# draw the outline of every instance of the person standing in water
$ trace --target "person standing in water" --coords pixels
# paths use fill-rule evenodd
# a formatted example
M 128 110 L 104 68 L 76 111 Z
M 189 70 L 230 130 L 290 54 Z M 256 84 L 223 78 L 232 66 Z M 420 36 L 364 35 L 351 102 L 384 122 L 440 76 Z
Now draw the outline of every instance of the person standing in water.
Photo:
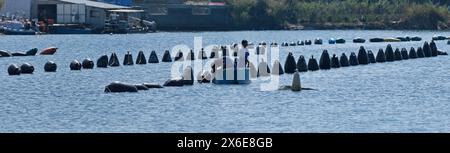
M 247 66 L 248 62 L 248 60 L 249 52 L 247 48 L 248 44 L 248 41 L 246 40 L 244 40 L 240 43 L 242 44 L 242 48 L 239 50 L 238 55 L 239 59 L 237 65 L 238 68 L 245 68 Z

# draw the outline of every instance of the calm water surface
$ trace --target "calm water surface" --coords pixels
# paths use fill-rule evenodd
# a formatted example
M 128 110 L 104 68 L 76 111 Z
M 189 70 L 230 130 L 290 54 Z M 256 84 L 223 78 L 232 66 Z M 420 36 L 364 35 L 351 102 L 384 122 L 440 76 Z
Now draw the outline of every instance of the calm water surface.
M 203 39 L 203 45 L 216 44 L 228 44 L 246 39 L 256 42 L 278 42 L 320 38 L 324 39 L 324 45 L 318 45 L 281 48 L 281 63 L 284 64 L 287 53 L 292 51 L 297 60 L 300 55 L 320 57 L 323 48 L 337 54 L 356 52 L 361 44 L 376 53 L 379 48 L 384 48 L 388 43 L 375 43 L 353 44 L 350 39 L 358 36 L 368 39 L 373 37 L 420 36 L 428 41 L 434 34 L 450 36 L 450 32 L 432 31 L 354 31 L 251 31 L 229 32 L 164 32 L 148 34 L 126 35 L 53 35 L 31 36 L 0 36 L 0 49 L 13 51 L 54 46 L 60 48 L 54 56 L 0 58 L 0 132 L 450 132 L 450 56 L 444 56 L 336 69 L 325 71 L 307 72 L 301 74 L 302 86 L 318 90 L 297 92 L 285 91 L 260 91 L 260 86 L 265 80 L 258 80 L 247 86 L 224 86 L 209 84 L 200 84 L 179 88 L 168 88 L 130 93 L 104 94 L 104 86 L 113 81 L 133 83 L 155 82 L 161 84 L 170 77 L 171 63 L 165 63 L 129 66 L 123 66 L 115 68 L 84 70 L 75 72 L 69 70 L 69 62 L 75 59 L 81 60 L 88 57 L 95 60 L 102 54 L 109 54 L 113 51 L 117 52 L 122 62 L 125 51 L 130 50 L 136 58 L 138 50 L 143 50 L 148 58 L 151 50 L 156 50 L 161 60 L 163 50 L 170 49 L 177 44 L 185 44 L 193 48 L 193 38 L 200 35 Z M 35 66 L 35 73 L 31 75 L 8 76 L 7 71 L 8 64 L 28 62 Z M 58 63 L 58 73 L 44 73 L 43 66 L 48 59 Z M 392 43 L 394 48 L 423 46 L 423 42 L 410 42 Z M 347 44 L 333 45 L 325 44 L 330 37 L 341 37 L 347 40 Z M 286 85 L 291 83 L 292 75 L 282 75 L 280 82 Z M 445 41 L 441 41 L 437 43 L 439 50 L 450 51 Z

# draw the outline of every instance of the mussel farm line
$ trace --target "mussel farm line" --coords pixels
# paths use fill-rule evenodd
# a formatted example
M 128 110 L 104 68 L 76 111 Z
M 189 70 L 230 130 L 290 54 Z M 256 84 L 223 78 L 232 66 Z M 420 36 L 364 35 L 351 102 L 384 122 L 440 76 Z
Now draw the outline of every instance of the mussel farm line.
M 435 57 L 439 55 L 447 55 L 446 52 L 438 50 L 435 42 L 428 43 L 426 40 L 422 46 L 417 48 L 412 47 L 409 51 L 405 48 L 396 48 L 395 51 L 389 43 L 384 50 L 380 48 L 376 55 L 370 50 L 366 50 L 362 45 L 357 53 L 351 52 L 348 58 L 344 52 L 340 55 L 332 54 L 327 50 L 323 50 L 321 57 L 317 60 L 313 55 L 308 60 L 301 54 L 297 61 L 291 52 L 288 53 L 283 67 L 279 60 L 273 61 L 271 65 L 264 61 L 257 63 L 251 63 L 250 71 L 252 78 L 263 77 L 274 75 L 292 74 L 298 72 L 304 72 L 311 71 L 335 69 L 343 67 L 390 62 L 420 58 L 431 57 Z M 170 79 L 164 83 L 164 85 L 144 83 L 144 84 L 131 85 L 117 82 L 112 83 L 105 87 L 105 92 L 135 92 L 139 90 L 147 90 L 151 88 L 175 87 L 187 85 L 193 85 L 195 79 L 200 83 L 210 83 L 213 78 L 211 73 L 207 71 L 203 71 L 194 78 L 193 67 L 186 67 L 181 79 Z M 160 61 L 155 51 L 152 51 L 148 59 L 145 56 L 143 51 L 139 51 L 135 62 L 132 55 L 129 51 L 125 55 L 122 64 L 126 66 L 151 64 L 152 63 L 203 60 L 209 59 L 203 49 L 196 54 L 191 50 L 185 57 L 182 51 L 177 52 L 174 58 L 167 49 Z M 117 54 L 113 52 L 109 58 L 106 54 L 100 56 L 96 62 L 97 68 L 117 67 L 121 65 Z M 34 66 L 28 63 L 21 64 L 23 65 L 11 64 L 8 68 L 8 75 L 32 74 L 34 71 Z M 220 49 L 212 50 L 209 57 L 213 59 L 228 58 L 233 56 L 236 57 L 236 49 L 231 47 L 228 51 L 226 46 L 221 46 Z M 96 63 L 89 58 L 85 58 L 81 62 L 77 60 L 73 60 L 68 67 L 72 70 L 93 69 Z M 56 63 L 52 61 L 48 61 L 44 66 L 45 72 L 56 72 L 57 67 Z M 260 49 L 259 46 L 255 49 L 257 55 L 264 54 Z M 220 55 L 220 50 L 222 50 L 222 58 Z M 315 43 L 321 43 L 317 39 Z M 278 44 L 271 44 L 272 47 Z M 234 54 L 229 54 L 231 50 Z

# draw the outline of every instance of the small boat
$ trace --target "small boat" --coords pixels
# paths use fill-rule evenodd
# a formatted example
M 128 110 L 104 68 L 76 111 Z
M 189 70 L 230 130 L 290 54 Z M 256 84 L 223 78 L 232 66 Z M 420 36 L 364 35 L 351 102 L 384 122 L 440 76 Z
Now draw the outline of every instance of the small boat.
M 357 43 L 365 43 L 366 40 L 362 38 L 358 37 L 352 40 L 354 41 L 352 42 Z
M 278 47 L 278 44 L 276 43 L 272 43 L 271 42 L 270 47 Z
M 444 36 L 434 36 L 433 35 L 432 40 L 445 40 L 448 38 Z
M 314 44 L 320 45 L 324 43 L 323 42 L 322 39 L 318 38 L 317 37 L 314 41 Z
M 386 38 L 385 37 L 384 42 L 399 42 L 402 40 L 395 38 Z
M 298 45 L 294 42 L 292 42 L 288 45 L 291 46 L 295 46 Z
M 372 38 L 368 40 L 371 42 L 382 42 L 385 40 L 382 38 Z
M 399 39 L 401 41 L 410 41 L 409 37 L 396 37 L 396 39 Z
M 336 43 L 336 39 L 332 38 L 330 38 L 328 42 L 330 43 L 328 44 L 335 44 Z
M 344 44 L 346 42 L 345 39 L 341 38 L 337 38 L 339 39 L 336 39 L 336 43 L 340 44 Z
M 3 28 L 3 30 L 2 30 L 5 35 L 36 35 L 36 31 L 29 29 L 31 30 L 19 29 L 7 28 Z
M 413 41 L 421 41 L 423 39 L 421 37 L 415 36 L 410 38 L 412 42 Z
M 54 47 L 48 47 L 50 48 L 43 49 L 43 52 L 42 50 L 40 54 L 43 55 L 52 55 L 56 52 L 58 48 Z
M 249 68 L 226 68 L 228 69 L 223 69 L 217 70 L 214 74 L 214 79 L 211 81 L 215 84 L 249 84 L 251 83 L 250 76 L 250 72 Z
M 310 40 L 305 40 L 305 45 L 311 45 L 312 43 L 312 41 Z

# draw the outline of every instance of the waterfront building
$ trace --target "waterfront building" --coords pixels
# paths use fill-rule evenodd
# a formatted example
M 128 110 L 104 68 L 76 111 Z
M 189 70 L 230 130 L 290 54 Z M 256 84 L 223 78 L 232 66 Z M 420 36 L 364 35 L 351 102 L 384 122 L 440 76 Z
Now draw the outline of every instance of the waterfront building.
M 143 9 L 146 13 L 146 19 L 157 22 L 158 29 L 167 30 L 226 30 L 231 28 L 232 22 L 230 11 L 230 7 L 223 2 L 218 0 L 214 1 L 196 2 L 185 0 L 132 0 L 131 6 Z M 128 0 L 96 0 L 98 1 L 109 2 L 109 3 L 121 5 L 119 1 L 130 1 Z

